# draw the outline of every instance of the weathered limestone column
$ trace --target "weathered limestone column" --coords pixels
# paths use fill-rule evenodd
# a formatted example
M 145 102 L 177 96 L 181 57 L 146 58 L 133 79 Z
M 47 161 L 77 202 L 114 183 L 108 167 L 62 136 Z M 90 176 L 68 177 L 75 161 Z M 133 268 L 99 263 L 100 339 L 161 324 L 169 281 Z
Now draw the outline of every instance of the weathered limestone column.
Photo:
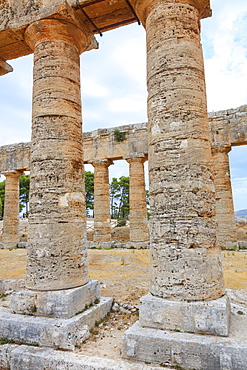
M 86 234 L 83 154 L 82 149 L 82 129 L 80 83 L 80 63 L 79 56 L 88 46 L 91 40 L 88 36 L 84 34 L 73 19 L 65 20 L 46 19 L 30 24 L 25 33 L 25 39 L 34 52 L 33 89 L 32 136 L 31 151 L 31 170 L 29 228 L 29 244 L 27 262 L 26 286 L 30 289 L 39 290 L 54 290 L 71 288 L 80 286 L 88 282 L 87 265 Z
M 220 248 L 217 244 L 215 213 L 215 191 L 212 173 L 212 159 L 206 101 L 203 58 L 200 40 L 200 19 L 208 8 L 209 0 L 182 0 L 178 1 L 160 0 L 133 0 L 132 4 L 146 29 L 147 45 L 148 124 L 149 150 L 150 212 L 151 292 L 141 299 L 140 312 L 140 325 L 145 327 L 227 336 L 229 331 L 229 302 L 225 294 Z
M 109 181 L 109 174 L 108 167 L 114 163 L 110 160 L 97 160 L 90 163 L 94 166 L 94 242 L 100 243 L 109 242 L 111 241 L 111 229 L 110 206 Z
M 151 228 L 152 267 L 151 293 L 160 297 L 194 301 L 201 300 L 216 299 L 224 295 L 224 287 L 220 251 L 216 243 L 215 202 L 215 195 L 211 169 L 212 161 L 207 113 L 203 59 L 200 41 L 199 10 L 184 1 L 179 2 L 155 0 L 141 2 L 146 15 L 147 47 L 147 75 L 148 82 L 149 156 Z
M 33 343 L 33 332 L 37 338 L 36 343 L 58 348 L 73 349 L 88 337 L 89 329 L 93 327 L 96 319 L 101 320 L 111 308 L 112 298 L 100 299 L 100 282 L 88 279 L 86 224 L 83 154 L 82 149 L 82 131 L 80 85 L 80 53 L 92 46 L 93 35 L 88 35 L 68 4 L 64 3 L 61 7 L 57 19 L 46 19 L 30 24 L 25 33 L 25 40 L 34 51 L 33 118 L 30 158 L 31 168 L 29 230 L 26 282 L 26 290 L 12 294 L 10 303 L 11 319 L 15 322 L 14 314 L 33 315 L 32 330 L 27 330 L 30 320 L 29 316 L 24 317 L 18 330 L 25 343 Z M 52 320 L 39 319 L 39 316 L 51 317 Z M 90 312 L 86 311 L 91 306 Z M 60 328 L 58 333 L 56 328 Z
M 218 240 L 220 247 L 224 249 L 228 248 L 232 248 L 234 245 L 237 246 L 236 224 L 235 220 L 234 211 L 231 183 L 230 172 L 229 159 L 228 154 L 232 148 L 226 147 L 227 148 L 212 149 L 213 162 L 214 174 L 214 181 L 216 193 L 216 218 L 218 226 Z
M 134 157 L 126 159 L 129 164 L 130 188 L 130 243 L 140 243 L 144 243 L 149 241 L 149 237 L 147 217 L 146 192 L 145 188 L 145 184 L 144 163 L 147 159 L 146 157 Z
M 4 211 L 3 226 L 2 237 L 2 241 L 4 249 L 13 248 L 17 246 L 19 242 L 19 236 L 20 238 L 19 231 L 19 177 L 24 173 L 21 171 L 12 171 L 14 172 L 3 173 L 6 178 L 5 183 L 5 190 Z

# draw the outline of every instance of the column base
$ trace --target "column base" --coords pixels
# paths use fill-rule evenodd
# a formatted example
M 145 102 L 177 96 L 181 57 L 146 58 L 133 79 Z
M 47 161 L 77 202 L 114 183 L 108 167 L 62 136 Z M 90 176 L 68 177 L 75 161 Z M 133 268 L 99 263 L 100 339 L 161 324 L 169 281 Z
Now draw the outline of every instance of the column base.
M 191 333 L 204 334 L 222 336 L 228 336 L 229 332 L 230 308 L 230 303 L 228 297 L 226 296 L 216 300 L 195 302 L 177 301 L 173 301 L 153 296 L 149 292 L 147 295 L 141 298 L 140 311 L 139 315 L 140 319 L 140 324 L 145 327 Z
M 139 242 L 135 241 L 130 241 L 126 243 L 126 248 L 131 249 L 150 249 L 150 241 L 141 241 L 143 242 L 137 241 Z
M 247 248 L 247 241 L 238 241 L 239 250 L 246 250 Z
M 111 309 L 113 299 L 111 298 L 102 297 L 98 303 L 79 314 L 69 319 L 42 317 L 38 317 L 16 314 L 11 313 L 7 308 L 0 307 L 0 338 L 4 338 L 10 341 L 17 343 L 48 347 L 73 351 L 79 345 L 89 338 L 89 332 L 95 325 L 95 323 L 103 319 Z
M 10 245 L 4 246 L 3 242 L 0 242 L 0 249 L 11 249 L 22 248 L 26 248 L 28 247 L 28 243 L 26 242 L 19 242 L 16 244 L 17 243 Z
M 150 241 L 140 242 L 123 242 L 123 243 L 112 240 L 113 241 L 107 242 L 101 242 L 87 241 L 88 250 L 89 249 L 112 249 L 116 248 L 133 249 L 149 249 L 150 247 Z
M 229 241 L 230 242 L 225 241 L 224 243 L 220 243 L 220 245 L 221 249 L 226 250 L 239 250 L 238 241 L 233 242 Z
M 96 303 L 100 298 L 100 285 L 98 281 L 94 280 L 90 280 L 87 284 L 77 288 L 54 291 L 39 291 L 25 290 L 13 293 L 10 302 L 10 309 L 12 313 L 16 314 L 62 318 L 70 318 Z
M 1 242 L 2 248 L 0 249 L 4 249 L 8 250 L 10 249 L 14 249 L 18 248 L 18 244 L 20 243 L 17 242 Z
M 148 328 L 143 328 L 138 320 L 124 335 L 123 340 L 123 349 L 122 356 L 126 359 L 146 362 L 144 363 L 158 364 L 161 366 L 171 366 L 185 369 L 208 370 L 216 369 L 239 370 L 245 370 L 247 361 L 247 337 L 246 322 L 246 318 L 242 328 L 245 330 L 245 335 L 239 333 L 235 333 L 229 338 L 218 337 L 212 336 L 173 332 Z

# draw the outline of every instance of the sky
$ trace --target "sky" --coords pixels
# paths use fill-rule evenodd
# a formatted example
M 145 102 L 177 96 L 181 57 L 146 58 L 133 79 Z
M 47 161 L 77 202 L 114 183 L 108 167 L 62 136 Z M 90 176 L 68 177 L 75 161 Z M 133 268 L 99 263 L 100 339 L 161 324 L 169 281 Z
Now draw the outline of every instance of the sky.
M 134 24 L 103 33 L 103 37 L 95 36 L 99 42 L 99 49 L 83 53 L 81 57 L 81 79 L 83 110 L 83 131 L 91 131 L 97 129 L 147 121 L 146 102 L 147 95 L 146 86 L 146 67 L 145 32 L 142 26 Z M 202 31 L 201 37 L 204 55 L 208 105 L 208 111 L 215 111 L 234 108 L 247 103 L 247 0 L 211 0 L 212 17 L 201 21 Z M 32 72 L 33 55 L 9 61 L 15 71 L 0 78 L 0 145 L 30 141 L 31 133 Z M 231 175 L 235 210 L 247 209 L 247 146 L 233 148 L 230 154 Z M 110 176 L 119 177 L 123 175 L 128 175 L 128 164 L 124 161 L 116 161 L 114 165 L 110 167 Z M 90 166 L 86 170 L 93 170 Z

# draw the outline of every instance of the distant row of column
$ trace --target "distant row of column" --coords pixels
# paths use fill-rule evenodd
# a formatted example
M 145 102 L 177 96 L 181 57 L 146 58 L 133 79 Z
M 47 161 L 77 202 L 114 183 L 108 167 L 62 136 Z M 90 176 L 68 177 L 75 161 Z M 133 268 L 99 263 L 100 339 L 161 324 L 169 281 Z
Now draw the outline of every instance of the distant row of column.
M 232 148 L 212 149 L 214 167 L 214 179 L 216 194 L 216 216 L 218 224 L 218 239 L 219 243 L 222 248 L 231 248 L 237 241 L 232 194 L 228 153 Z M 130 241 L 136 244 L 149 241 L 146 200 L 144 164 L 148 157 L 143 154 L 138 157 L 133 156 L 129 158 L 125 158 L 129 164 L 130 188 Z M 91 161 L 94 168 L 94 241 L 98 243 L 111 242 L 110 194 L 109 193 L 109 167 L 114 161 L 107 159 Z M 19 177 L 24 173 L 21 171 L 13 171 L 5 174 L 6 180 L 4 216 L 2 238 L 2 243 L 6 249 L 15 247 L 19 242 Z
M 137 243 L 147 242 L 149 238 L 147 215 L 145 182 L 144 167 L 144 162 L 148 159 L 144 154 L 138 157 L 125 158 L 129 164 L 130 191 L 129 195 L 130 213 L 130 242 Z M 110 206 L 109 177 L 108 168 L 113 162 L 110 160 L 98 160 L 90 162 L 94 167 L 94 241 L 98 243 L 109 243 L 111 240 L 111 229 Z
M 5 178 L 6 178 L 5 183 L 5 189 L 4 212 L 3 225 L 2 238 L 2 242 L 5 249 L 9 249 L 13 248 L 17 246 L 20 240 L 19 225 L 19 177 L 24 173 L 21 171 L 12 171 L 4 174 Z
M 139 157 L 125 158 L 129 164 L 130 186 L 130 241 L 134 243 L 148 242 L 149 238 L 147 217 L 146 194 L 145 186 L 144 163 L 148 158 L 143 154 Z M 94 168 L 94 241 L 97 243 L 107 243 L 111 242 L 111 228 L 110 205 L 109 180 L 109 173 L 108 168 L 114 162 L 111 160 L 104 159 L 102 160 L 96 160 L 91 162 Z M 2 241 L 5 248 L 14 248 L 19 242 L 19 176 L 23 174 L 22 170 L 9 173 L 5 173 L 6 179 L 5 201 L 4 216 Z

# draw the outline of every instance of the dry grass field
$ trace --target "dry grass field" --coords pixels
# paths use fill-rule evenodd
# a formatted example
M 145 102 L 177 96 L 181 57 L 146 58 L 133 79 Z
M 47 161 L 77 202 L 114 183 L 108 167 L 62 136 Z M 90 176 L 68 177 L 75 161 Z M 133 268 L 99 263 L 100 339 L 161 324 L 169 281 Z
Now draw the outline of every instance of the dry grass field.
M 103 296 L 109 296 L 113 297 L 117 300 L 123 301 L 128 303 L 137 304 L 140 297 L 149 291 L 149 250 L 112 249 L 108 250 L 99 250 L 91 249 L 88 251 L 89 261 L 89 275 L 90 279 L 97 279 L 102 285 L 101 292 Z M 247 293 L 247 251 L 222 251 L 223 263 L 226 287 L 233 289 L 241 289 Z M 25 273 L 26 249 L 16 249 L 14 250 L 0 250 L 0 280 L 11 279 L 25 278 Z
M 111 297 L 120 302 L 133 305 L 138 304 L 140 297 L 149 292 L 149 250 L 143 250 L 116 249 L 106 250 L 96 250 L 92 249 L 88 251 L 89 259 L 89 275 L 90 279 L 97 279 L 101 284 L 101 295 Z M 80 347 L 75 351 L 80 354 L 117 359 L 121 357 L 122 337 L 124 333 L 139 317 L 134 313 L 126 313 L 120 311 L 112 313 L 101 323 L 92 330 L 89 339 Z M 247 294 L 247 252 L 222 251 L 225 280 L 227 288 L 236 289 Z M 26 250 L 22 249 L 17 249 L 13 250 L 0 250 L 0 280 L 11 279 L 25 278 L 25 270 Z M 0 303 L 4 305 L 8 306 L 9 296 L 5 301 Z

